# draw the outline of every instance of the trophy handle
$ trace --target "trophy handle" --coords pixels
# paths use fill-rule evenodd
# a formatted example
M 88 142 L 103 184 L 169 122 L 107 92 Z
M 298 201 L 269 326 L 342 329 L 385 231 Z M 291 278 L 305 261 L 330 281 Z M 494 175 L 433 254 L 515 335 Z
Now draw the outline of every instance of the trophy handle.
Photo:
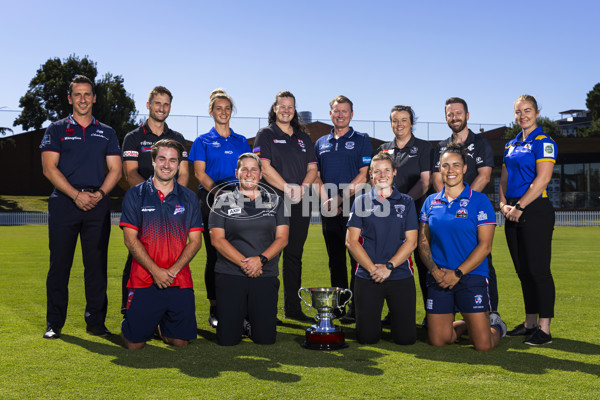
M 302 296 L 302 293 L 303 291 L 310 294 L 310 293 L 309 289 L 305 288 L 300 288 L 298 291 L 298 295 L 299 297 L 304 303 L 308 308 L 307 310 L 310 310 L 312 307 L 312 305 L 309 305 Z
M 348 299 L 346 300 L 344 304 L 340 305 L 337 306 L 338 309 L 343 310 L 348 303 L 349 303 L 353 296 L 353 295 L 352 291 L 348 289 L 344 289 L 340 294 L 349 293 L 350 295 Z

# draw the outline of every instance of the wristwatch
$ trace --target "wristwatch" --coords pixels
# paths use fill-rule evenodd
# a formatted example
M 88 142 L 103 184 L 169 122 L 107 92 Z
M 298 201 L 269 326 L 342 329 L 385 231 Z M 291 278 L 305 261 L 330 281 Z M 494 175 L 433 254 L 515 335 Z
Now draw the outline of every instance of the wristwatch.
M 455 276 L 459 279 L 461 279 L 463 276 L 463 271 L 458 268 L 454 270 Z
M 386 268 L 391 271 L 392 270 L 395 268 L 393 263 L 391 262 L 387 262 L 386 264 Z
M 525 208 L 521 207 L 521 205 L 517 202 L 514 207 L 518 210 L 520 211 L 524 211 Z
M 263 266 L 269 261 L 267 257 L 261 254 L 260 253 L 259 258 Z

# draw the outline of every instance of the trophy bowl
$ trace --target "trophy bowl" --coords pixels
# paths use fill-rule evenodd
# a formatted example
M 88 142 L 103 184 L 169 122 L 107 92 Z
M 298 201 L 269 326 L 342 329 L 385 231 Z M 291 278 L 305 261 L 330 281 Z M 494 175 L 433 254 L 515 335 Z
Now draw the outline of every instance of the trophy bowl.
M 305 341 L 302 346 L 309 349 L 320 350 L 334 350 L 344 348 L 349 346 L 345 342 L 345 335 L 342 328 L 334 325 L 332 321 L 335 317 L 333 310 L 337 307 L 341 312 L 352 297 L 352 293 L 349 289 L 345 289 L 337 287 L 315 287 L 313 288 L 299 288 L 298 295 L 309 309 L 313 308 L 317 309 L 316 319 L 318 323 L 306 329 L 305 336 Z M 340 300 L 341 294 L 349 293 L 348 299 L 341 305 Z M 302 294 L 304 292 L 310 294 L 311 304 L 307 303 Z

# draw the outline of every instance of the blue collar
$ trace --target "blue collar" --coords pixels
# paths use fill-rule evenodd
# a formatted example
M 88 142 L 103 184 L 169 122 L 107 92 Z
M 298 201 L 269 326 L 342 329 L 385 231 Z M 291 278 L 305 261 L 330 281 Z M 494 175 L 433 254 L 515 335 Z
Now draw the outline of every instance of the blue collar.
M 67 119 L 68 123 L 72 125 L 76 125 L 79 126 L 79 125 L 74 118 L 72 114 L 69 114 L 66 119 Z M 92 121 L 90 125 L 97 125 L 97 122 L 94 116 L 92 116 Z
M 457 198 L 460 199 L 470 199 L 472 195 L 472 191 L 469 185 L 465 182 L 465 187 L 461 193 Z M 447 203 L 447 199 L 445 196 L 445 186 L 444 186 L 441 192 L 438 193 L 435 197 L 436 200 L 439 200 Z

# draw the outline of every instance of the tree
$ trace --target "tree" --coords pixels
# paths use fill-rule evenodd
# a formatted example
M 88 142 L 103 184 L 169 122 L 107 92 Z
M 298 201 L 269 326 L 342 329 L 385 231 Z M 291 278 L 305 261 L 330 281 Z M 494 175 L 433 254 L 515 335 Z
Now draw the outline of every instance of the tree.
M 600 120 L 600 83 L 597 83 L 590 92 L 587 93 L 586 106 L 591 113 L 592 117 L 592 120 Z
M 6 138 L 8 139 L 4 139 L 0 140 L 0 149 L 4 148 L 5 144 L 10 144 L 14 147 L 15 143 L 13 138 Z M 9 132 L 13 132 L 12 129 L 5 127 L 0 127 L 0 134 L 4 136 L 5 135 Z
M 553 121 L 547 117 L 538 117 L 536 121 L 537 126 L 541 126 L 544 132 L 545 133 L 553 137 L 558 137 L 563 136 L 560 131 L 557 122 Z M 504 137 L 507 139 L 512 139 L 516 137 L 522 130 L 520 126 L 514 122 L 507 128 Z
M 100 121 L 114 127 L 121 142 L 126 133 L 134 128 L 137 114 L 134 101 L 126 91 L 123 84 L 125 80 L 119 75 L 114 76 L 110 73 L 105 74 L 100 80 L 96 81 L 97 73 L 96 63 L 86 56 L 81 60 L 76 55 L 72 55 L 62 61 L 58 58 L 49 59 L 37 71 L 35 76 L 30 82 L 28 91 L 21 98 L 19 102 L 22 112 L 14 121 L 13 126 L 22 125 L 24 130 L 41 128 L 43 123 L 48 120 L 54 121 L 63 118 L 72 112 L 72 108 L 67 99 L 69 84 L 76 75 L 84 75 L 96 82 L 96 92 L 97 101 L 93 108 L 93 114 Z

